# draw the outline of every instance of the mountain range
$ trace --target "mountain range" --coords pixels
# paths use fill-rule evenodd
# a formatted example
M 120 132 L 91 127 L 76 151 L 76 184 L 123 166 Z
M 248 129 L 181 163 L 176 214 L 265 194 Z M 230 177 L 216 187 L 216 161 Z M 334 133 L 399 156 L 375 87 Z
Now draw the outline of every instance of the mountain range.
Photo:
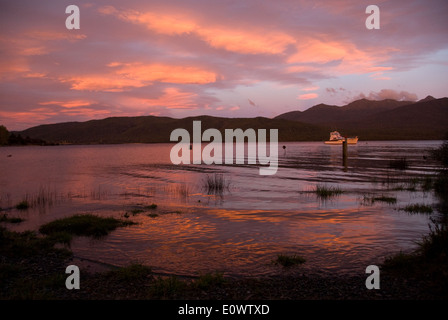
M 406 101 L 398 101 L 389 99 L 378 101 L 363 99 L 352 102 L 342 107 L 322 104 L 317 105 L 304 111 L 293 111 L 279 115 L 274 119 L 284 119 L 322 126 L 338 131 L 345 135 L 356 135 L 365 140 L 412 140 L 443 139 L 448 131 L 448 98 L 436 99 L 429 96 L 416 102 Z
M 200 116 L 177 119 L 166 117 L 147 116 L 131 117 L 115 117 L 98 120 L 41 125 L 18 132 L 18 134 L 53 143 L 92 144 L 101 143 L 143 143 L 170 142 L 170 133 L 177 128 L 183 128 L 192 133 L 192 122 L 199 119 L 202 123 L 202 131 L 211 128 L 216 128 L 223 134 L 225 129 L 279 129 L 279 141 L 322 141 L 328 139 L 330 131 L 338 130 L 342 135 L 356 135 L 362 140 L 438 140 L 443 139 L 448 131 L 448 98 L 436 99 L 429 96 L 417 102 L 407 101 L 386 100 L 378 101 L 363 99 L 355 101 L 343 106 L 320 104 L 314 106 L 304 111 L 294 111 L 281 114 L 272 119 L 263 117 L 249 118 L 229 118 L 206 116 Z

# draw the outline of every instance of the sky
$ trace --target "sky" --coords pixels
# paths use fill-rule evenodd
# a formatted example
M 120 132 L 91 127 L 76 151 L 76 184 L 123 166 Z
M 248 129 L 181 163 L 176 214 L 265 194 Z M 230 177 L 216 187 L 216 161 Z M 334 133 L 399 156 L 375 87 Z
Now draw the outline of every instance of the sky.
M 122 116 L 166 116 L 176 118 L 200 115 L 231 117 L 274 117 L 287 111 L 304 110 L 320 103 L 343 105 L 361 98 L 374 100 L 391 99 L 416 101 L 430 95 L 436 98 L 448 97 L 448 1 L 378 0 L 343 0 L 321 1 L 295 0 L 186 0 L 174 1 L 130 0 L 124 1 L 38 0 L 0 1 L 0 124 L 11 130 L 22 130 L 36 125 Z M 366 29 L 367 5 L 376 4 L 380 11 L 379 29 Z M 78 5 L 80 13 L 80 29 L 67 29 L 66 20 L 71 14 L 65 12 L 68 5 Z

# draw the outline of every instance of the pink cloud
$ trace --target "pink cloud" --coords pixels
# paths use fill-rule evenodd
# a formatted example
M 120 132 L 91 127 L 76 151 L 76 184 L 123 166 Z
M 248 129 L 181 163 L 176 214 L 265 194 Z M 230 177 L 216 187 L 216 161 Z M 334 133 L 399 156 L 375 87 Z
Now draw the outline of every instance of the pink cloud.
M 448 4 L 444 1 L 380 1 L 382 30 L 368 31 L 365 27 L 365 4 L 354 0 L 316 1 L 306 0 L 296 1 L 284 0 L 255 3 L 248 1 L 154 1 L 130 0 L 125 3 L 116 0 L 81 3 L 81 30 L 64 29 L 64 14 L 60 7 L 29 0 L 24 0 L 27 6 L 9 1 L 0 12 L 5 31 L 0 37 L 0 96 L 1 122 L 14 129 L 41 122 L 74 121 L 107 115 L 146 115 L 151 113 L 171 116 L 212 115 L 232 115 L 237 103 L 245 107 L 237 112 L 246 116 L 273 115 L 296 108 L 297 99 L 301 100 L 300 108 L 310 106 L 319 99 L 336 104 L 360 92 L 365 92 L 365 97 L 411 99 L 418 95 L 445 96 L 444 88 L 440 83 L 448 83 L 446 28 L 446 15 Z M 391 88 L 404 88 L 396 92 L 378 91 L 376 87 L 382 80 Z M 255 102 L 263 104 L 263 108 L 253 108 Z
M 417 94 L 408 92 L 406 91 L 398 91 L 391 89 L 383 89 L 378 92 L 371 92 L 367 95 L 366 95 L 362 93 L 352 99 L 356 100 L 364 98 L 371 100 L 378 100 L 391 99 L 401 101 L 414 101 L 418 100 L 418 98 Z
M 298 96 L 297 99 L 302 100 L 316 99 L 318 96 L 318 94 L 314 93 L 309 93 L 307 94 L 303 94 Z
M 43 105 L 57 105 L 61 106 L 65 108 L 73 108 L 77 107 L 88 106 L 92 104 L 92 102 L 84 100 L 72 100 L 68 101 L 53 101 L 41 102 L 38 104 Z

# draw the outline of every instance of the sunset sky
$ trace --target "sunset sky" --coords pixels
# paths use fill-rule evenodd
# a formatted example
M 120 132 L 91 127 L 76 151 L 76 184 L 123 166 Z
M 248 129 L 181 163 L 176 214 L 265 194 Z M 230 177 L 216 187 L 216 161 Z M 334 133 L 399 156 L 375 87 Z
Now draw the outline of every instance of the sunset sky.
M 303 110 L 320 103 L 342 105 L 362 97 L 378 100 L 386 98 L 416 100 L 432 95 L 436 98 L 448 96 L 448 1 L 377 0 L 373 1 L 355 0 L 314 1 L 302 0 L 251 1 L 235 0 L 192 0 L 64 1 L 27 0 L 7 1 L 0 0 L 0 122 L 10 130 L 20 130 L 40 124 L 98 119 L 114 116 L 158 115 L 178 118 L 203 114 L 228 117 L 274 116 L 291 110 Z M 365 27 L 366 7 L 375 3 L 380 9 L 380 30 L 369 30 Z M 80 30 L 68 30 L 65 25 L 67 6 L 72 4 L 80 7 Z

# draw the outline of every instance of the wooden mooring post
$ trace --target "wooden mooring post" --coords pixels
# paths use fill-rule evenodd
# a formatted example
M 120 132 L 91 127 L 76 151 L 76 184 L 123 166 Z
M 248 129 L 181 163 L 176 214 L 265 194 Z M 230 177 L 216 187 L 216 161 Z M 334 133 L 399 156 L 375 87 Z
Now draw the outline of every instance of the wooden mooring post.
M 346 167 L 347 167 L 348 148 L 347 145 L 347 139 L 346 137 L 343 141 L 342 146 L 342 150 L 343 166 Z

